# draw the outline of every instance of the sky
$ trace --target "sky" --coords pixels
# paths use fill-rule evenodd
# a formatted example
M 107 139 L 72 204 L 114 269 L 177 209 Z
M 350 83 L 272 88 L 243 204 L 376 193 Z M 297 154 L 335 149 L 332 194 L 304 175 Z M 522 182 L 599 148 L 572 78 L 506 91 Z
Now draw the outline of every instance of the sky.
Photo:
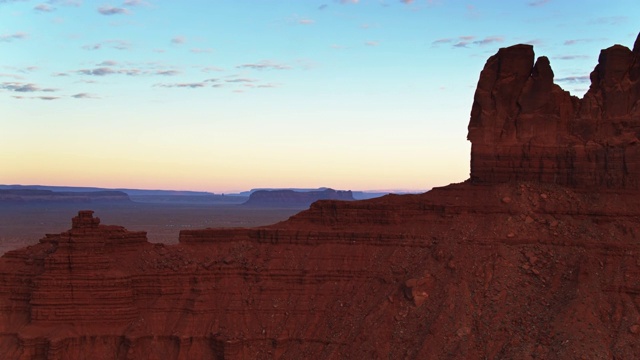
M 588 76 L 596 64 L 600 50 L 619 43 L 631 48 L 640 28 L 640 2 L 636 0 L 489 0 L 483 1 L 411 0 L 109 0 L 105 1 L 59 0 L 0 0 L 0 184 L 29 184 L 210 191 L 224 193 L 263 187 L 330 187 L 343 190 L 420 191 L 468 179 L 470 144 L 465 138 L 476 84 L 486 60 L 500 48 L 520 43 L 533 44 L 537 56 L 548 56 L 557 84 L 580 98 L 589 87 Z

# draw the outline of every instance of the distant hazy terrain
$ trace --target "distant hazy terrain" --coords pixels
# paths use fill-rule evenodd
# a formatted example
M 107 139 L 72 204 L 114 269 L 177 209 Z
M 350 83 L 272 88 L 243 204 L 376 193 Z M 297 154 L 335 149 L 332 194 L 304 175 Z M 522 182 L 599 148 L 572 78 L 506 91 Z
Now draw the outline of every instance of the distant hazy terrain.
M 36 243 L 47 233 L 59 233 L 70 228 L 72 218 L 80 210 L 94 210 L 97 217 L 101 218 L 103 224 L 117 224 L 134 231 L 147 231 L 149 242 L 177 243 L 179 231 L 185 229 L 199 229 L 211 227 L 253 227 L 267 225 L 282 221 L 308 207 L 308 202 L 296 203 L 288 202 L 284 205 L 277 203 L 268 203 L 251 206 L 243 206 L 254 192 L 267 189 L 255 189 L 235 194 L 215 194 L 210 192 L 163 190 L 143 190 L 139 189 L 56 186 L 34 185 L 0 185 L 0 255 L 9 250 Z M 363 199 L 382 196 L 387 193 L 352 191 L 354 199 Z M 328 187 L 317 189 L 280 189 L 285 192 L 290 191 L 309 194 L 317 190 L 327 191 Z
M 271 224 L 284 220 L 303 209 L 299 208 L 281 208 L 247 207 L 237 205 L 211 204 L 154 203 L 127 202 L 123 203 L 97 203 L 11 204 L 0 204 L 0 255 L 9 250 L 36 243 L 47 233 L 58 233 L 71 228 L 71 219 L 80 210 L 95 210 L 95 216 L 100 218 L 102 223 L 107 225 L 111 224 L 123 226 L 130 230 L 147 231 L 149 242 L 177 243 L 179 231 L 185 229 L 198 229 L 210 227 L 253 227 Z

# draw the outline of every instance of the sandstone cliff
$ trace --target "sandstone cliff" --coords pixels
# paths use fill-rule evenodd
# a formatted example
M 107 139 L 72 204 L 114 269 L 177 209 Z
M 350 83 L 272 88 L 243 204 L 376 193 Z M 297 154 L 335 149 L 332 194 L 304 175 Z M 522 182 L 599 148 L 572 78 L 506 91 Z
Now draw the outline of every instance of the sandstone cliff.
M 581 101 L 573 98 L 552 83 L 547 60 L 539 59 L 534 67 L 531 47 L 520 45 L 502 50 L 488 62 L 481 76 L 468 134 L 473 144 L 471 180 L 418 195 L 392 195 L 364 201 L 320 201 L 284 222 L 254 229 L 209 229 L 181 231 L 179 244 L 168 246 L 148 243 L 144 233 L 101 224 L 91 211 L 80 211 L 69 231 L 44 237 L 37 245 L 7 253 L 0 260 L 0 359 L 374 359 L 640 359 L 640 207 L 634 161 L 637 132 L 637 74 L 632 76 L 638 59 L 638 41 L 629 63 L 609 54 L 630 54 L 619 45 L 603 51 L 590 92 Z M 612 76 L 626 65 L 629 71 Z
M 502 49 L 488 60 L 480 76 L 474 100 L 469 127 L 468 139 L 472 142 L 471 167 L 471 181 L 489 183 L 523 180 L 541 181 L 581 188 L 639 189 L 640 172 L 640 43 L 637 39 L 633 51 L 619 44 L 601 51 L 598 64 L 591 74 L 591 85 L 583 99 L 576 98 L 553 83 L 553 72 L 547 58 L 543 56 L 534 61 L 533 47 L 529 45 L 518 45 Z

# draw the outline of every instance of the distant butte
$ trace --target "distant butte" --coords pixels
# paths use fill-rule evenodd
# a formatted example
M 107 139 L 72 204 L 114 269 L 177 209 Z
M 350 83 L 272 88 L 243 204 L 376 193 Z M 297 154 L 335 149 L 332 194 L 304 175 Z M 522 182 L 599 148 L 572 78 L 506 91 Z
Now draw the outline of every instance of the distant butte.
M 253 229 L 210 229 L 181 231 L 179 245 L 149 244 L 144 233 L 101 224 L 91 211 L 80 211 L 68 232 L 48 235 L 35 245 L 6 253 L 0 260 L 0 359 L 344 359 L 640 359 L 640 223 L 638 138 L 640 131 L 640 39 L 632 51 L 618 44 L 603 51 L 591 77 L 592 85 L 583 99 L 574 98 L 553 83 L 553 73 L 546 57 L 534 61 L 532 46 L 520 45 L 505 48 L 489 59 L 479 79 L 469 126 L 472 155 L 470 180 L 417 195 L 391 195 L 364 201 L 318 201 L 285 222 Z

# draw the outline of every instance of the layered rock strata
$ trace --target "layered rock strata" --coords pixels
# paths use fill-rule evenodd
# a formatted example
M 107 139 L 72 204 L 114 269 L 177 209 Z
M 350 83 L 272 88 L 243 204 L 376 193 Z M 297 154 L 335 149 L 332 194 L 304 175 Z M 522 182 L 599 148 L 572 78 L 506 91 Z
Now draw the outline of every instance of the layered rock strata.
M 631 50 L 618 44 L 601 51 L 598 64 L 590 75 L 591 85 L 583 99 L 572 96 L 553 82 L 554 74 L 546 57 L 540 57 L 534 62 L 533 46 L 519 45 L 501 49 L 489 59 L 481 73 L 474 99 L 467 137 L 472 143 L 470 178 L 475 182 L 490 183 L 518 180 L 547 182 L 581 188 L 639 189 L 640 183 L 640 36 Z
M 423 195 L 390 196 L 359 202 L 322 201 L 284 223 L 256 229 L 210 229 L 183 231 L 176 246 L 146 243 L 144 233 L 127 231 L 120 227 L 100 225 L 88 212 L 81 212 L 68 232 L 44 237 L 37 245 L 8 253 L 0 260 L 0 357 L 7 359 L 77 359 L 88 358 L 183 359 L 204 358 L 225 359 L 468 358 L 639 358 L 637 343 L 640 330 L 639 236 L 640 210 L 634 197 L 617 193 L 593 194 L 535 182 L 485 186 L 466 183 L 435 189 Z

